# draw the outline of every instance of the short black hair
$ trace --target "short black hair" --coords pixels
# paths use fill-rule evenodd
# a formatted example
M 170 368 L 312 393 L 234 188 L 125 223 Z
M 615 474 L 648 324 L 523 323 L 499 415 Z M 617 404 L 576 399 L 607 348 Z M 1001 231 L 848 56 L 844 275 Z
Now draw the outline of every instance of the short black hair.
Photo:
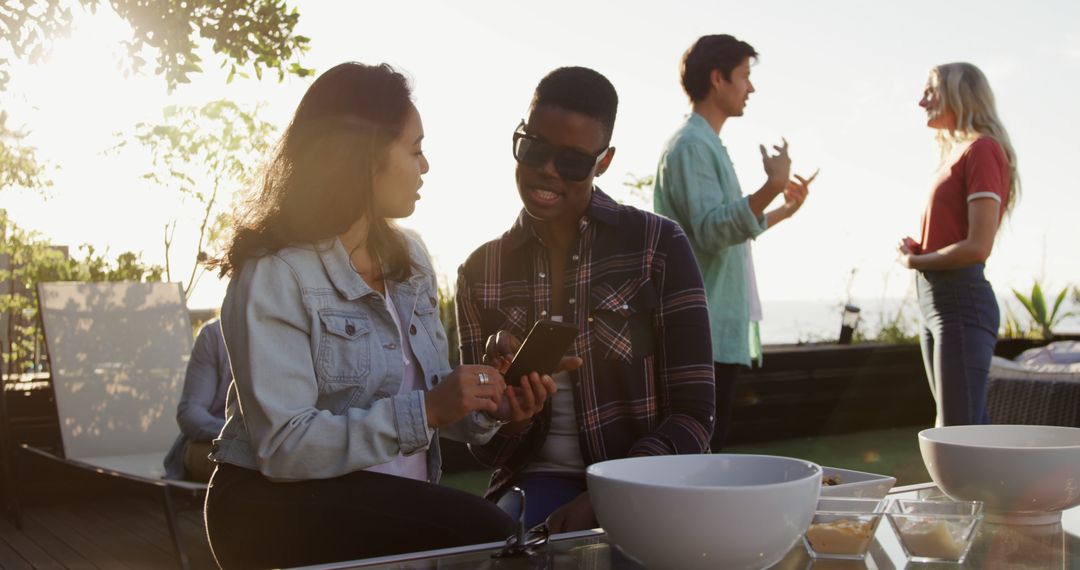
M 618 106 L 618 97 L 615 88 L 607 78 L 595 70 L 583 67 L 561 67 L 551 72 L 540 81 L 535 90 L 530 111 L 540 106 L 545 105 L 580 113 L 598 120 L 605 129 L 606 143 L 610 143 L 613 132 Z
M 702 36 L 683 55 L 681 66 L 681 80 L 684 90 L 693 102 L 701 101 L 708 95 L 710 86 L 710 75 L 713 70 L 719 70 L 726 81 L 731 81 L 731 71 L 746 59 L 758 57 L 758 53 L 751 45 L 726 34 Z

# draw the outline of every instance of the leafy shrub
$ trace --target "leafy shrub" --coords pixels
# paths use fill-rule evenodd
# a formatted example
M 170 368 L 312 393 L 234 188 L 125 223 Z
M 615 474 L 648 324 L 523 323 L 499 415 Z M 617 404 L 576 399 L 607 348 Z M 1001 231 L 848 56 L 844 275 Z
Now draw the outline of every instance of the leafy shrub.
M 1038 280 L 1035 280 L 1029 297 L 1014 289 L 1012 290 L 1015 296 L 1027 312 L 1030 322 L 1027 328 L 1027 334 L 1022 336 L 1030 336 L 1046 340 L 1053 338 L 1053 329 L 1063 320 L 1073 315 L 1070 311 L 1061 312 L 1061 307 L 1071 288 L 1065 286 L 1056 297 L 1050 309 L 1047 304 L 1047 299 Z M 1021 325 L 1011 313 L 1006 321 L 1006 332 L 1021 331 Z M 1008 321 L 1011 316 L 1012 322 Z

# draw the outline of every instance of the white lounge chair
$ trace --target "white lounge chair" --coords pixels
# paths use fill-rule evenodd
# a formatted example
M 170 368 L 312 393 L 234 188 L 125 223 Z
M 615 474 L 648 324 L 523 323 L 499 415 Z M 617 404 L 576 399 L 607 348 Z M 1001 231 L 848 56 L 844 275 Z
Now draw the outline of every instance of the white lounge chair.
M 181 395 L 187 362 L 192 348 L 192 330 L 183 294 L 178 283 L 141 283 L 129 282 L 95 283 L 60 282 L 38 284 L 40 315 L 48 354 L 62 444 L 60 455 L 23 445 L 26 450 L 102 474 L 160 487 L 166 519 L 180 566 L 187 569 L 189 563 L 177 529 L 171 491 L 179 488 L 194 493 L 205 492 L 206 484 L 164 479 L 163 459 L 179 432 L 174 416 Z

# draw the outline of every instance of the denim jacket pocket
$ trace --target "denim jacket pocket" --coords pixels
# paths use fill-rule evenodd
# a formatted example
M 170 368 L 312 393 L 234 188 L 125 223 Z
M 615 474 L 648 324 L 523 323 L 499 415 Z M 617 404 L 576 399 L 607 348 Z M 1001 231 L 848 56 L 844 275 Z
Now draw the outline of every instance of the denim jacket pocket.
M 415 317 L 426 330 L 431 341 L 438 351 L 443 349 L 441 348 L 449 342 L 439 312 L 438 301 L 434 297 L 420 296 L 419 300 L 416 305 L 414 312 Z
M 317 365 L 319 377 L 327 382 L 338 383 L 357 383 L 369 374 L 371 363 L 371 326 L 367 314 L 336 310 L 323 309 L 318 312 L 323 329 L 320 341 Z
M 592 304 L 590 318 L 595 347 L 605 359 L 616 360 L 629 364 L 639 359 L 652 355 L 655 351 L 652 323 L 654 311 L 658 304 L 654 287 L 649 279 L 633 279 L 618 283 L 605 282 L 595 285 L 591 290 Z

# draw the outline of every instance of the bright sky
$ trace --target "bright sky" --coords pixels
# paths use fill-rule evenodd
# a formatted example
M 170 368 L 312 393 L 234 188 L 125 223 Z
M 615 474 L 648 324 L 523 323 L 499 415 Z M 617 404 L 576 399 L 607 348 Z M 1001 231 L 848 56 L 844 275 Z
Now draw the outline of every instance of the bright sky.
M 757 145 L 789 139 L 796 173 L 822 172 L 798 216 L 766 233 L 754 244 L 758 278 L 768 320 L 769 300 L 843 300 L 853 267 L 859 269 L 849 287 L 856 298 L 904 297 L 910 289 L 910 274 L 895 263 L 895 242 L 916 231 L 937 158 L 933 137 L 917 104 L 930 67 L 963 59 L 986 71 L 1018 154 L 1024 193 L 1014 216 L 1002 230 L 987 272 L 1000 296 L 1042 277 L 1055 291 L 1067 283 L 1080 283 L 1080 198 L 1073 169 L 1080 147 L 1075 132 L 1080 125 L 1080 3 L 1070 0 L 1018 4 L 994 1 L 874 3 L 860 2 L 588 2 L 560 0 L 526 5 L 512 2 L 303 2 L 297 31 L 313 39 L 304 63 L 320 72 L 344 60 L 391 63 L 413 77 L 416 102 L 426 126 L 425 149 L 432 164 L 416 214 L 402 223 L 423 234 L 442 272 L 451 277 L 470 250 L 508 228 L 520 207 L 514 184 L 510 137 L 541 77 L 559 65 L 585 65 L 604 73 L 616 85 L 621 101 L 613 144 L 619 149 L 611 169 L 597 184 L 618 199 L 640 205 L 622 184 L 628 177 L 652 174 L 661 147 L 689 109 L 678 83 L 678 62 L 683 51 L 700 35 L 727 32 L 751 43 L 762 55 L 751 76 L 756 88 L 743 117 L 730 120 L 721 132 L 747 193 L 764 181 Z M 14 122 L 31 128 L 41 156 L 58 166 L 48 200 L 14 189 L 0 193 L 0 208 L 7 208 L 18 223 L 72 246 L 87 242 L 112 251 L 141 250 L 149 262 L 163 261 L 162 227 L 177 217 L 174 280 L 190 272 L 197 224 L 193 209 L 139 180 L 147 158 L 138 152 L 102 155 L 115 141 L 112 134 L 158 116 L 169 103 L 198 104 L 218 98 L 267 103 L 263 118 L 284 126 L 309 80 L 238 81 L 226 86 L 212 56 L 206 57 L 208 72 L 169 96 L 159 76 L 124 78 L 117 68 L 125 26 L 106 8 L 82 18 L 72 39 L 59 43 L 48 65 L 18 69 L 2 103 Z M 189 303 L 192 308 L 218 306 L 225 285 L 204 277 Z

